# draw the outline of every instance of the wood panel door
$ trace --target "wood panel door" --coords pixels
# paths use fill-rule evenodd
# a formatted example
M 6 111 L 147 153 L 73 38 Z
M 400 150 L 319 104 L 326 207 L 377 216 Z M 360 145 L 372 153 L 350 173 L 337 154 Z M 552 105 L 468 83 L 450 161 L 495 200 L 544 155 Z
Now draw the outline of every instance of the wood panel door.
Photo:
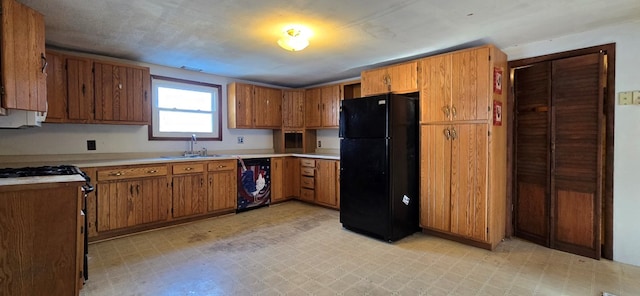
M 89 59 L 77 57 L 66 57 L 67 80 L 67 118 L 71 121 L 76 121 L 85 122 L 91 119 L 93 113 L 94 95 L 93 64 L 91 60 Z
M 283 158 L 271 158 L 271 202 L 277 202 L 281 201 L 285 199 L 284 190 L 284 162 Z
M 593 258 L 600 258 L 601 248 L 600 226 L 604 167 L 603 163 L 604 129 L 603 101 L 605 72 L 603 66 L 605 53 L 593 53 L 578 56 L 542 62 L 514 70 L 514 79 L 516 110 L 515 158 L 516 210 L 514 225 L 516 235 L 553 248 Z
M 420 201 L 421 206 L 420 217 L 420 226 L 426 228 L 430 228 L 442 231 L 449 232 L 451 225 L 450 211 L 451 197 L 451 141 L 449 129 L 449 125 L 422 125 L 420 137 L 420 163 L 421 172 Z
M 150 110 L 151 106 L 148 97 L 150 85 L 150 77 L 148 69 L 138 68 L 121 65 L 102 62 L 94 62 L 95 96 L 95 119 L 108 122 L 148 123 L 150 119 Z
M 301 176 L 300 171 L 300 159 L 296 157 L 285 157 L 284 162 L 284 173 L 285 177 L 284 184 L 284 191 L 285 197 L 300 197 L 300 180 Z
M 387 67 L 387 74 L 389 87 L 389 91 L 395 93 L 400 93 L 398 94 L 414 92 L 418 90 L 417 67 L 417 61 L 414 61 Z
M 254 90 L 253 85 L 238 83 L 230 83 L 227 88 L 228 94 L 228 124 L 229 128 L 249 128 L 253 127 L 253 92 Z
M 451 70 L 451 55 L 445 54 L 427 58 L 420 60 L 421 82 L 420 92 L 421 100 L 420 104 L 421 112 L 421 123 L 438 122 L 450 121 L 450 111 L 449 107 L 451 100 L 452 75 Z
M 193 215 L 202 214 L 207 210 L 206 189 L 204 178 L 204 174 L 195 174 L 191 175 L 186 175 L 174 176 L 172 180 L 173 193 L 172 196 L 173 200 L 172 202 L 173 208 L 172 212 L 174 218 L 184 217 Z
M 304 90 L 283 90 L 282 114 L 283 118 L 283 128 L 288 129 L 300 129 L 304 127 Z
M 258 86 L 254 86 L 254 104 L 255 128 L 282 128 L 282 90 L 278 89 Z
M 322 127 L 322 99 L 321 88 L 314 88 L 312 89 L 307 89 L 305 92 L 305 127 L 310 128 L 318 128 Z
M 315 191 L 316 197 L 315 201 L 320 204 L 336 208 L 338 205 L 338 200 L 336 194 L 336 161 L 320 159 L 316 160 Z
M 601 243 L 600 234 L 600 223 L 602 192 L 602 173 L 603 119 L 603 53 L 597 53 L 553 61 L 552 66 L 552 126 L 551 149 L 552 153 L 551 172 L 551 185 L 552 189 L 551 204 L 552 211 L 551 246 L 557 249 L 595 258 L 600 258 Z
M 340 93 L 340 85 L 332 85 L 330 86 L 322 87 L 321 92 L 322 110 L 321 117 L 322 127 L 338 127 L 339 123 L 339 115 Z
M 47 99 L 45 43 L 45 23 L 43 15 L 25 5 L 13 0 L 3 0 L 0 8 L 2 17 L 0 59 L 2 63 L 1 76 L 3 89 L 1 107 L 13 109 L 40 111 L 47 111 Z
M 516 149 L 515 160 L 515 207 L 514 231 L 515 235 L 545 246 L 549 246 L 550 205 L 548 196 L 550 191 L 550 136 L 551 74 L 551 63 L 539 63 L 530 66 L 514 70 L 515 112 L 515 144 Z
M 487 119 L 489 112 L 489 88 L 492 84 L 489 79 L 490 47 L 482 47 L 476 49 L 463 51 L 452 54 L 452 80 L 451 101 L 451 120 L 466 120 Z
M 63 122 L 67 117 L 67 89 L 66 66 L 64 54 L 47 51 L 46 55 L 48 64 L 47 71 L 47 100 L 48 108 L 45 122 Z
M 451 146 L 451 183 L 450 204 L 451 219 L 450 232 L 466 237 L 481 241 L 486 241 L 488 229 L 487 215 L 488 157 L 487 143 L 488 139 L 488 129 L 487 124 L 456 124 L 451 126 L 447 132 L 450 136 Z
M 166 220 L 168 218 L 169 206 L 167 181 L 165 177 L 160 177 L 156 178 L 149 178 L 137 180 L 100 183 L 97 186 L 98 208 L 98 232 L 130 227 L 146 223 Z
M 378 68 L 376 69 L 362 71 L 361 76 L 361 91 L 363 97 L 368 96 L 385 93 L 389 92 L 389 86 L 387 83 L 387 68 Z
M 236 170 L 228 170 L 224 171 L 208 172 L 209 181 L 208 196 L 209 194 L 208 205 L 208 211 L 213 212 L 223 210 L 231 210 L 236 208 L 237 197 L 236 180 Z

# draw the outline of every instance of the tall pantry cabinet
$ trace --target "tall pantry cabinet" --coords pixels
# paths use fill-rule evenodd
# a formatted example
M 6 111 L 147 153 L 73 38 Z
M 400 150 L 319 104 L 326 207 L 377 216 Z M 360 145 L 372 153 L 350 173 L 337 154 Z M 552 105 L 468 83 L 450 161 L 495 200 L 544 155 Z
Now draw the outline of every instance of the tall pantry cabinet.
M 506 188 L 507 121 L 505 117 L 507 90 L 502 88 L 502 74 L 507 74 L 507 56 L 494 46 L 488 45 L 425 58 L 418 61 L 421 80 L 420 90 L 421 158 L 421 211 L 420 224 L 425 232 L 445 237 L 492 250 L 505 236 Z

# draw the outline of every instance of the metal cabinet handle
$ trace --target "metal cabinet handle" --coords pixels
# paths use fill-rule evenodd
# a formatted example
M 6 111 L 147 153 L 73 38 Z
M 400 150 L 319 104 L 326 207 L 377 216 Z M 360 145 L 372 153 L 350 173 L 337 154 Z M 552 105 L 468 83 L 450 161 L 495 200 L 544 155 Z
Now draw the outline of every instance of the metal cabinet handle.
M 443 132 L 447 140 L 450 140 L 451 138 L 451 130 L 450 132 L 449 128 L 447 128 L 443 130 Z
M 225 165 L 220 165 L 216 168 L 224 168 L 228 166 Z
M 457 110 L 455 106 L 452 106 L 452 115 L 454 119 L 457 115 Z
M 188 167 L 183 170 L 188 171 L 190 171 L 194 169 L 192 167 Z
M 159 172 L 156 170 L 150 170 L 146 172 L 149 174 L 153 174 Z
M 453 140 L 457 139 L 457 133 L 455 129 L 456 128 L 452 128 L 451 133 L 451 137 Z
M 121 176 L 124 174 L 120 172 L 115 172 L 117 173 L 112 173 L 108 175 L 110 176 Z
M 123 88 L 122 84 L 120 83 L 119 82 L 118 88 L 121 89 Z
M 43 54 L 45 53 L 41 53 L 41 55 L 42 65 L 41 70 L 43 74 L 46 74 L 46 69 L 48 65 L 48 63 L 45 55 Z
M 450 110 L 449 106 L 444 106 L 443 108 L 442 106 L 442 111 L 444 112 L 446 117 L 449 118 L 450 116 Z

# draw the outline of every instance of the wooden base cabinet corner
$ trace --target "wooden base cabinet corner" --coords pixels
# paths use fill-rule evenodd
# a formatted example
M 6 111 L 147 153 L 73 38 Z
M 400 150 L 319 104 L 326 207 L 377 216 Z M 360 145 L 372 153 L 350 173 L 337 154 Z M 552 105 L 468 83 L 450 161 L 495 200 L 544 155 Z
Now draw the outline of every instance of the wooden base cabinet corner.
M 66 183 L 53 183 L 6 186 L 0 186 L 0 258 L 0 295 L 78 295 L 83 281 L 82 258 L 84 254 L 82 209 L 82 193 L 80 187 L 84 182 L 70 182 Z
M 420 225 L 425 232 L 488 249 L 494 249 L 505 236 L 506 208 L 506 156 L 507 152 L 506 129 L 506 105 L 506 90 L 497 89 L 494 85 L 494 71 L 506 71 L 506 55 L 493 46 L 489 45 L 423 59 L 420 63 L 422 81 L 421 90 L 420 180 L 421 184 Z

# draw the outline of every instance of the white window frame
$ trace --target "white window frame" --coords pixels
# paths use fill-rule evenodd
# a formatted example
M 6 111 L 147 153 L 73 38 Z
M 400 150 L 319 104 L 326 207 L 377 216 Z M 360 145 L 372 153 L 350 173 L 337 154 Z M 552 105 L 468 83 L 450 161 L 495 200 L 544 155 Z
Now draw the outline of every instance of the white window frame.
M 149 128 L 149 140 L 187 140 L 191 139 L 192 135 L 196 134 L 198 140 L 222 141 L 222 107 L 221 103 L 222 89 L 221 85 L 181 79 L 156 75 L 152 75 L 152 119 Z M 210 113 L 212 116 L 212 133 L 192 132 L 159 132 L 159 114 L 160 110 L 158 107 L 158 87 L 165 87 L 178 89 L 208 92 L 212 94 L 212 111 L 193 111 L 200 113 Z

